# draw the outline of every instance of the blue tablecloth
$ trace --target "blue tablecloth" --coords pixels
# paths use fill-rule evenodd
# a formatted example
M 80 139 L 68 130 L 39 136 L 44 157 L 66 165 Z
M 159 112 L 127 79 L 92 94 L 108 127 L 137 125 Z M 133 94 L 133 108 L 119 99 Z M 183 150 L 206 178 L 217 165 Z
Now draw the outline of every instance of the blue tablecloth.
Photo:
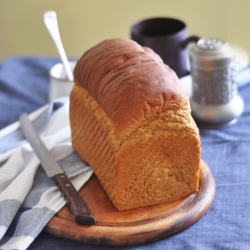
M 202 158 L 210 168 L 215 178 L 216 184 L 216 193 L 212 205 L 205 215 L 197 222 L 187 229 L 169 238 L 155 242 L 139 246 L 117 247 L 88 245 L 83 243 L 56 237 L 45 232 L 41 233 L 30 246 L 28 249 L 51 249 L 55 250 L 68 249 L 176 249 L 235 249 L 244 250 L 250 249 L 250 84 L 239 89 L 239 93 L 243 97 L 245 104 L 245 111 L 236 124 L 219 129 L 213 130 L 200 129 L 200 133 L 202 145 Z M 48 74 L 49 68 L 60 60 L 56 58 L 28 57 L 14 57 L 3 61 L 0 65 L 0 129 L 17 120 L 22 111 L 30 112 L 42 106 L 48 102 L 49 77 Z

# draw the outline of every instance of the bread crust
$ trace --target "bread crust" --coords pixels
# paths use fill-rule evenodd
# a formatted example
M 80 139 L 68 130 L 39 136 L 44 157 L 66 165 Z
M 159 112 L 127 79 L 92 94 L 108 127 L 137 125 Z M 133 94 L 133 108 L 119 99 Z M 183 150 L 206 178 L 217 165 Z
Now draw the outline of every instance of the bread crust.
M 74 71 L 74 75 L 76 84 L 86 89 L 100 105 L 112 122 L 117 133 L 130 133 L 130 129 L 134 129 L 144 121 L 153 116 L 158 112 L 185 106 L 187 109 L 187 95 L 177 77 L 169 67 L 162 62 L 161 58 L 150 49 L 139 45 L 131 40 L 123 39 L 113 39 L 111 40 L 105 40 L 85 53 L 83 57 L 78 62 Z
M 190 108 L 188 96 L 176 75 L 169 67 L 164 64 L 158 55 L 148 48 L 142 47 L 129 39 L 113 39 L 104 41 L 87 51 L 79 60 L 74 70 L 75 84 L 70 96 L 70 117 L 72 133 L 72 143 L 74 148 L 83 160 L 90 164 L 107 194 L 118 210 L 128 209 L 183 198 L 198 190 L 199 182 L 200 144 L 198 130 L 190 114 Z

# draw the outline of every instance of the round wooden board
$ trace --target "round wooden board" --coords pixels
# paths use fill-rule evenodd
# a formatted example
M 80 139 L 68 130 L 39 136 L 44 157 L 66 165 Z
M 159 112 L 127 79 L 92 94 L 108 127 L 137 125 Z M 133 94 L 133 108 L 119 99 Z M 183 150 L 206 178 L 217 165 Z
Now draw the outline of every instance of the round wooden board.
M 56 236 L 84 242 L 90 244 L 113 245 L 117 246 L 126 245 L 131 245 L 147 243 L 168 237 L 181 231 L 194 224 L 197 220 L 201 218 L 210 206 L 213 200 L 215 192 L 215 182 L 212 174 L 208 166 L 201 160 L 200 169 L 200 186 L 198 192 L 184 199 L 123 211 L 118 211 L 113 205 L 100 185 L 95 175 L 81 188 L 79 192 L 89 207 L 96 219 L 96 224 L 93 226 L 85 226 L 77 224 L 67 204 L 51 219 L 45 228 L 45 231 Z

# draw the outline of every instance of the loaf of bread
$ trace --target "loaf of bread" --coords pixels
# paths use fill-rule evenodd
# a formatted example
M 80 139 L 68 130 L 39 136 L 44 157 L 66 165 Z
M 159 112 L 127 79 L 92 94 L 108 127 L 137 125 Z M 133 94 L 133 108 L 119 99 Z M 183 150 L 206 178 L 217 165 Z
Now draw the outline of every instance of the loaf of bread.
M 174 72 L 162 62 L 161 58 L 150 49 L 139 45 L 128 39 L 111 39 L 103 41 L 86 52 L 77 62 L 74 72 L 75 83 L 70 96 L 70 119 L 72 134 L 72 145 L 81 158 L 90 165 L 110 199 L 118 210 L 123 210 L 175 200 L 186 197 L 198 191 L 199 183 L 200 145 L 198 130 L 190 114 L 189 99 L 182 85 Z

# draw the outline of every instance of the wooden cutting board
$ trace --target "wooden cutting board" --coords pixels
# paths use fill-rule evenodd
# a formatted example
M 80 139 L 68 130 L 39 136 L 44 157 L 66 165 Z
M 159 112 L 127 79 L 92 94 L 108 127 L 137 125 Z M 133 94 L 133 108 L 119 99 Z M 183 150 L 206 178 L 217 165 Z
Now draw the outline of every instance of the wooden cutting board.
M 95 175 L 81 188 L 79 192 L 89 207 L 95 217 L 97 222 L 94 226 L 85 226 L 77 224 L 67 204 L 50 220 L 44 230 L 49 233 L 57 236 L 91 244 L 110 245 L 116 245 L 114 246 L 141 244 L 154 241 L 168 237 L 181 231 L 194 224 L 197 220 L 201 218 L 210 206 L 213 200 L 215 192 L 215 182 L 209 167 L 201 160 L 200 171 L 200 187 L 198 192 L 184 199 L 123 211 L 118 211 L 113 205 L 102 188 Z

